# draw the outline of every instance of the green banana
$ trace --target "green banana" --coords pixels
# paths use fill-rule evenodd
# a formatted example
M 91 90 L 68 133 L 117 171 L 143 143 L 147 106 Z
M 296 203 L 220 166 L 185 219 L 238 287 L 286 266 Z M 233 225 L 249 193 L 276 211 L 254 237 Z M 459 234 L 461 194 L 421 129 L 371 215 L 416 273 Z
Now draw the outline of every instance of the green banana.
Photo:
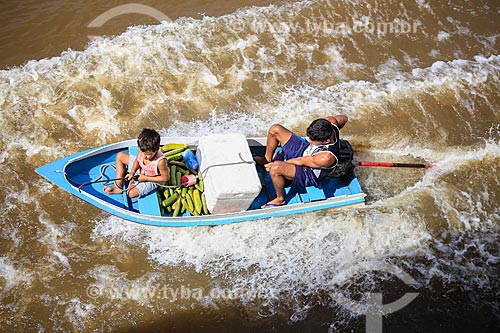
M 160 148 L 160 151 L 163 153 L 168 152 L 173 150 L 182 148 L 186 149 L 187 148 L 187 144 L 179 144 L 173 143 L 169 143 L 164 145 Z
M 194 212 L 189 205 L 187 201 L 187 198 L 182 198 L 181 201 L 184 207 L 188 210 L 191 215 L 194 215 Z
M 196 190 L 197 188 L 200 192 L 204 192 L 204 181 L 200 178 L 199 178 L 197 183 L 195 184 Z
M 170 163 L 172 161 L 179 161 L 183 159 L 183 156 L 181 151 L 180 153 L 178 153 L 174 155 L 172 155 L 166 156 L 167 161 Z
M 167 157 L 175 155 L 183 152 L 186 148 L 184 147 L 176 149 L 163 153 Z
M 201 214 L 202 210 L 203 203 L 202 202 L 200 191 L 196 189 L 196 190 L 193 191 L 193 200 L 195 211 L 199 214 Z
M 182 168 L 187 169 L 187 167 L 185 163 L 181 161 L 171 161 L 170 164 L 175 165 Z
M 176 193 L 173 194 L 173 195 L 167 198 L 162 202 L 162 206 L 164 207 L 168 207 L 170 206 L 178 199 L 179 195 Z
M 175 177 L 177 169 L 178 168 L 174 165 L 173 165 L 169 167 L 170 173 L 170 182 L 172 186 L 176 186 L 175 181 L 176 181 L 176 177 Z
M 172 215 L 173 217 L 177 217 L 181 211 L 182 205 L 180 198 L 178 199 L 177 199 L 175 208 L 174 209 L 173 215 Z
M 176 171 L 176 185 L 174 186 L 180 186 L 181 184 L 181 179 L 182 175 L 180 171 Z
M 202 210 L 204 215 L 208 215 L 210 214 L 208 210 L 206 200 L 205 193 L 201 193 L 202 206 Z
M 190 194 L 188 192 L 185 197 L 186 202 L 188 207 L 188 209 L 192 215 L 194 215 L 193 212 L 195 212 L 195 207 L 193 203 L 193 200 Z
M 185 213 L 187 209 L 187 204 L 186 206 L 185 199 L 183 198 L 181 198 L 181 214 L 184 214 Z

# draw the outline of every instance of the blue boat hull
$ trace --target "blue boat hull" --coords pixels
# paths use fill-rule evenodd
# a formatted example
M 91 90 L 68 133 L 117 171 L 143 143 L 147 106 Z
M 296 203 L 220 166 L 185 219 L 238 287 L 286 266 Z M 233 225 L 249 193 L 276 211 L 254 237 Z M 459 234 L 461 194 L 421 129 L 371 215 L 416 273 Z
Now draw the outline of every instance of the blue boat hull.
M 127 198 L 126 195 L 108 195 L 103 192 L 103 183 L 95 183 L 79 188 L 80 184 L 92 181 L 100 177 L 102 165 L 115 164 L 115 157 L 120 151 L 128 152 L 130 148 L 136 145 L 136 140 L 129 140 L 92 149 L 69 156 L 40 167 L 36 170 L 39 174 L 71 194 L 111 214 L 127 220 L 147 225 L 166 227 L 207 226 L 220 225 L 272 217 L 276 217 L 328 209 L 348 207 L 356 205 L 363 205 L 365 201 L 365 196 L 354 173 L 342 180 L 335 178 L 328 178 L 322 182 L 320 188 L 307 188 L 298 192 L 287 187 L 286 205 L 261 210 L 259 206 L 268 201 L 273 194 L 272 184 L 268 176 L 263 178 L 263 189 L 248 210 L 235 213 L 206 215 L 202 216 L 190 216 L 188 212 L 179 217 L 163 216 L 141 208 L 159 204 L 155 193 L 144 198 L 136 199 Z M 261 153 L 265 150 L 265 139 L 247 139 L 252 152 Z M 162 144 L 171 143 L 181 143 L 196 144 L 199 138 L 162 138 Z M 115 171 L 111 168 L 105 168 L 103 175 L 109 179 L 115 178 Z

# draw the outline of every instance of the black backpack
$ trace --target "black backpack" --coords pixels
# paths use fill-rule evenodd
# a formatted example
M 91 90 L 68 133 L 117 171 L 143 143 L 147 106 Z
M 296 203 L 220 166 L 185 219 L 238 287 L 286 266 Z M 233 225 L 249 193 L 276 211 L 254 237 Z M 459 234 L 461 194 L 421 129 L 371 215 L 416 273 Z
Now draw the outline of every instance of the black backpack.
M 336 177 L 338 178 L 347 176 L 354 170 L 354 166 L 352 162 L 353 160 L 354 152 L 350 143 L 346 140 L 340 140 L 340 153 L 338 157 L 338 163 L 336 167 L 331 171 L 328 177 Z

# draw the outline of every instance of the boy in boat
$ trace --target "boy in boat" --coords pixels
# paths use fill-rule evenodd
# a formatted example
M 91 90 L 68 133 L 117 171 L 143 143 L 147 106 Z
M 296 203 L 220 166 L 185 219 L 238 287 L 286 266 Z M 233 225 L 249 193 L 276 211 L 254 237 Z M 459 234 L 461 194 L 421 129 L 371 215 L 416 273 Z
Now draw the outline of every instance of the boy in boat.
M 348 122 L 348 117 L 344 115 L 336 115 L 314 120 L 307 129 L 307 141 L 299 137 L 281 125 L 277 124 L 272 125 L 268 132 L 265 157 L 255 158 L 256 162 L 263 165 L 270 174 L 277 196 L 272 200 L 265 204 L 260 208 L 267 208 L 285 205 L 285 198 L 284 187 L 289 184 L 293 187 L 319 186 L 319 179 L 329 175 L 337 164 L 340 151 L 340 129 Z M 272 160 L 275 151 L 279 144 L 282 148 L 285 161 Z
M 127 190 L 127 195 L 132 198 L 140 196 L 142 197 L 153 191 L 163 182 L 168 181 L 170 177 L 166 159 L 162 152 L 159 150 L 160 146 L 160 135 L 154 130 L 144 128 L 138 136 L 137 143 L 139 150 L 139 156 L 136 157 L 124 152 L 118 153 L 116 157 L 116 174 L 117 178 L 123 178 L 128 181 L 132 180 L 137 171 L 140 171 L 136 182 L 131 182 Z M 104 186 L 104 192 L 110 194 L 119 194 L 123 193 L 123 180 L 116 180 L 114 186 Z M 129 170 L 127 173 L 127 166 Z

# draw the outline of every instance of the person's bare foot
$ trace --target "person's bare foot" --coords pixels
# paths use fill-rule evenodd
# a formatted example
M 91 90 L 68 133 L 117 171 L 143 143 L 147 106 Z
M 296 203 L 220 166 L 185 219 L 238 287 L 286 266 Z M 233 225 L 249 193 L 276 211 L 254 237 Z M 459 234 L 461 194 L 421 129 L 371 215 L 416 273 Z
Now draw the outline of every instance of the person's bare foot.
M 285 201 L 277 198 L 276 198 L 261 206 L 262 209 L 277 207 L 279 207 L 285 205 Z
M 108 194 L 122 194 L 123 192 L 123 190 L 115 185 L 113 186 L 105 186 L 104 188 L 104 192 Z

